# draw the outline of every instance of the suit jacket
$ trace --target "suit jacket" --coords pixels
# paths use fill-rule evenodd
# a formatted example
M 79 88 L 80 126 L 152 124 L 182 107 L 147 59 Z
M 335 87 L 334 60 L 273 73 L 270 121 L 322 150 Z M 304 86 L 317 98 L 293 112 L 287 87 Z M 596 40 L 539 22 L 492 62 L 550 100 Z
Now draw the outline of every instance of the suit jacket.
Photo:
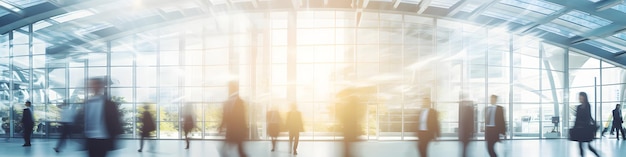
M 613 112 L 613 124 L 622 124 L 623 122 L 622 116 L 621 114 L 621 110 L 619 109 L 614 109 Z
M 422 121 L 421 119 L 422 115 L 421 114 L 424 112 L 420 112 L 420 114 L 418 117 L 418 129 L 417 128 L 418 134 L 425 133 L 426 133 L 428 137 L 436 138 L 441 136 L 440 123 L 438 119 L 438 112 L 435 110 L 431 108 L 426 109 L 429 110 L 428 113 L 426 122 L 427 130 L 425 131 L 421 131 L 419 128 L 421 125 Z
M 224 103 L 223 116 L 221 124 L 219 128 L 226 128 L 226 142 L 237 142 L 245 140 L 248 138 L 248 126 L 246 118 L 246 114 L 245 103 L 241 98 L 237 97 L 233 97 Z
M 148 133 L 152 131 L 156 130 L 156 125 L 154 119 L 149 111 L 144 111 L 142 116 L 141 121 L 143 125 L 141 129 L 142 133 Z
M 122 122 L 120 118 L 123 116 L 121 115 L 120 114 L 118 104 L 108 99 L 105 101 L 104 114 L 105 118 L 105 122 L 107 129 L 110 138 L 114 138 L 121 134 L 123 134 Z
M 102 146 L 110 150 L 116 149 L 115 142 L 117 136 L 123 133 L 121 117 L 117 103 L 114 102 L 109 99 L 108 100 L 108 96 L 104 96 L 107 97 L 104 104 L 104 110 L 101 112 L 104 112 L 105 127 L 106 127 L 109 138 L 108 140 L 111 140 L 111 142 L 106 142 L 112 144 L 107 146 Z M 76 116 L 75 124 L 84 132 L 85 116 L 84 106 Z M 82 105 L 86 105 L 87 101 L 86 102 Z
M 287 131 L 292 132 L 303 132 L 304 130 L 303 125 L 302 116 L 300 111 L 292 111 L 288 112 L 286 123 Z
M 496 105 L 495 116 L 494 120 L 495 126 L 493 127 L 488 127 L 486 123 L 485 126 L 485 136 L 486 140 L 494 140 L 498 141 L 499 139 L 499 135 L 502 134 L 502 135 L 506 134 L 506 126 L 504 116 L 504 110 L 502 106 Z M 490 118 L 489 112 L 489 107 L 486 107 L 484 111 L 485 111 L 485 122 L 488 122 Z
M 32 112 L 30 108 L 27 108 L 23 110 L 23 116 L 21 121 L 24 128 L 31 128 L 31 130 L 34 126 L 34 121 Z
M 578 105 L 576 111 L 576 116 L 574 124 L 574 127 L 586 127 L 594 123 L 593 119 L 591 115 L 590 106 L 590 104 L 580 104 L 582 105 Z

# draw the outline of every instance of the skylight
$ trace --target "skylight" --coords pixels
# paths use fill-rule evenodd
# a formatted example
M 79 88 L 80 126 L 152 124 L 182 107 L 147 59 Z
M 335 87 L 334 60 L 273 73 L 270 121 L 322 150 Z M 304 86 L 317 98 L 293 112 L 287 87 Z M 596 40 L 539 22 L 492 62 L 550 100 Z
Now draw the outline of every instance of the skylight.
M 442 8 L 447 8 L 445 9 L 449 8 L 460 1 L 461 0 L 432 0 L 432 3 L 431 1 L 430 6 Z
M 19 8 L 25 8 L 39 4 L 46 2 L 46 0 L 3 0 L 3 1 L 8 3 L 14 5 Z
M 54 17 L 50 18 L 53 20 L 57 22 L 62 23 L 73 20 L 89 16 L 94 15 L 94 13 L 90 11 L 86 10 L 77 10 L 79 11 L 75 11 L 61 15 Z
M 544 1 L 540 0 L 502 0 L 500 3 L 521 8 L 546 15 L 552 14 L 553 13 L 565 7 L 563 7 L 563 6 Z
M 566 14 L 559 17 L 559 19 L 561 19 L 569 22 L 575 24 L 592 29 L 598 28 L 612 23 L 613 22 L 593 15 L 591 15 L 588 13 L 576 10 L 572 10 Z

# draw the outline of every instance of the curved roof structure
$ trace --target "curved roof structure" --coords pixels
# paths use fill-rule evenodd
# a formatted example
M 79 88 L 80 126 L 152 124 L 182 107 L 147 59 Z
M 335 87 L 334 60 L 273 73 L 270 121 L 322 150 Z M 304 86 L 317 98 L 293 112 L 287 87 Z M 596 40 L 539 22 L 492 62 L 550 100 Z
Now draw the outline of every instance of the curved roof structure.
M 96 51 L 104 47 L 106 41 L 122 37 L 131 33 L 158 27 L 186 20 L 210 16 L 222 13 L 249 11 L 324 9 L 338 9 L 353 10 L 358 18 L 363 11 L 382 11 L 408 13 L 426 16 L 459 20 L 492 28 L 503 28 L 514 34 L 535 36 L 556 45 L 577 49 L 611 62 L 626 66 L 626 32 L 626 3 L 622 0 L 461 0 L 180 0 L 176 1 L 166 0 L 0 0 L 0 33 L 5 34 L 13 30 L 29 32 L 20 28 L 33 23 L 32 30 L 36 37 L 51 44 L 46 50 L 46 54 L 52 55 L 64 53 L 71 49 L 85 49 Z

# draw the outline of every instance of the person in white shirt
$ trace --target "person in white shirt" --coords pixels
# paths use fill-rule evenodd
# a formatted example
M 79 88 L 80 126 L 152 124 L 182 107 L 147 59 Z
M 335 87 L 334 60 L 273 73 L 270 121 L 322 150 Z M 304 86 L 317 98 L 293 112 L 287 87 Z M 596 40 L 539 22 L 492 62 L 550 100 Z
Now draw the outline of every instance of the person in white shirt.
M 417 131 L 418 139 L 418 149 L 421 157 L 427 157 L 428 153 L 428 146 L 431 141 L 441 136 L 440 126 L 438 118 L 438 112 L 432 108 L 430 98 L 424 98 L 422 101 L 422 109 L 418 117 L 418 127 Z
M 487 147 L 490 157 L 497 157 L 497 155 L 494 148 L 496 143 L 500 141 L 500 135 L 506 136 L 506 129 L 504 117 L 504 110 L 502 106 L 497 105 L 498 96 L 492 94 L 490 100 L 491 105 L 485 108 L 485 139 L 487 143 Z
M 117 136 L 123 133 L 123 130 L 121 124 L 119 109 L 117 104 L 109 99 L 105 91 L 104 93 L 106 82 L 103 78 L 91 78 L 89 81 L 89 88 L 93 94 L 85 103 L 83 113 L 84 115 L 80 116 L 84 122 L 84 134 L 86 138 L 86 148 L 90 157 L 106 157 L 108 152 L 116 148 L 115 144 Z
M 60 120 L 62 132 L 61 136 L 58 141 L 56 147 L 53 148 L 55 152 L 60 152 L 61 148 L 65 146 L 67 138 L 71 135 L 73 122 L 75 117 L 75 111 L 70 106 L 70 105 L 65 102 L 62 104 L 58 106 L 62 109 L 61 114 L 61 120 Z

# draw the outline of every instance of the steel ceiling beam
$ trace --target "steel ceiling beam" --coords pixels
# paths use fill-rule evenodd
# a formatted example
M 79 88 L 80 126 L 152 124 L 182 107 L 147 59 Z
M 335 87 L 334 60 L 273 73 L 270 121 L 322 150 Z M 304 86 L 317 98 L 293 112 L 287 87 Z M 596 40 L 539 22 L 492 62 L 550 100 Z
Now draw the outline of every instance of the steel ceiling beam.
M 599 5 L 596 10 L 597 11 L 601 11 L 611 8 L 624 2 L 624 0 L 603 0 L 605 1 L 600 1 L 595 4 L 597 4 Z
M 545 24 L 554 20 L 563 15 L 569 13 L 567 12 L 571 11 L 571 8 L 569 8 L 565 7 L 560 10 L 549 15 L 539 20 L 526 25 L 515 30 L 512 31 L 516 32 L 521 30 L 520 34 L 525 34 L 529 31 L 541 25 Z
M 393 0 L 392 4 L 393 2 L 393 8 L 396 9 L 397 9 L 402 0 Z
M 469 4 L 470 0 L 462 0 L 458 2 L 449 8 L 449 12 L 448 12 L 447 16 L 453 16 L 455 15 L 460 11 L 466 6 Z
M 418 14 L 422 14 L 429 6 L 432 1 L 433 0 L 422 0 L 418 5 L 417 15 Z
M 468 18 L 471 20 L 474 20 L 480 15 L 492 6 L 499 2 L 501 0 L 491 0 L 491 1 L 482 5 L 472 12 Z

